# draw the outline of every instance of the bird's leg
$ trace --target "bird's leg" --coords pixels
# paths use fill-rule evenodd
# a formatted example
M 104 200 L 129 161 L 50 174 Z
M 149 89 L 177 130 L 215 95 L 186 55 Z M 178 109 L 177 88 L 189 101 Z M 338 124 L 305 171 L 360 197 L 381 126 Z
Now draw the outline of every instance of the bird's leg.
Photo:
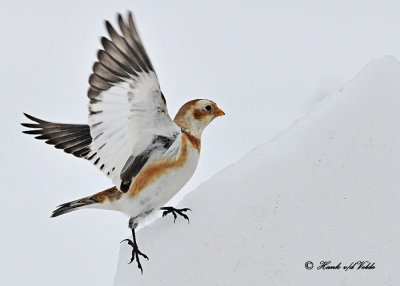
M 170 213 L 174 216 L 174 223 L 175 223 L 177 216 L 177 214 L 181 216 L 187 220 L 189 224 L 189 217 L 183 212 L 190 211 L 192 210 L 188 208 L 177 209 L 173 207 L 163 207 L 159 209 L 164 211 L 163 212 L 162 217 L 163 217 Z
M 142 275 L 143 274 L 143 270 L 142 266 L 140 262 L 139 255 L 140 255 L 147 259 L 148 260 L 149 258 L 143 253 L 138 249 L 137 240 L 136 242 L 135 228 L 136 228 L 138 224 L 131 218 L 129 221 L 129 227 L 131 228 L 132 232 L 132 236 L 133 240 L 129 239 L 122 240 L 121 243 L 125 241 L 129 242 L 128 243 L 132 248 L 132 256 L 130 261 L 128 264 L 132 263 L 135 259 L 136 259 L 138 267 L 141 271 Z

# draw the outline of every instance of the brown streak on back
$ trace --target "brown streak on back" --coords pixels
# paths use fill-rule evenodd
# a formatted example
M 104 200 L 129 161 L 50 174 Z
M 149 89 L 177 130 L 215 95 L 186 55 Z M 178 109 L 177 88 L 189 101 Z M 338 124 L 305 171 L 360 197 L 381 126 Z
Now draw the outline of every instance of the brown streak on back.
M 138 175 L 134 180 L 128 192 L 127 193 L 130 198 L 134 197 L 149 185 L 172 169 L 180 168 L 186 163 L 188 156 L 188 140 L 186 136 L 182 136 L 182 145 L 179 157 L 175 160 L 169 160 L 157 161 L 146 166 Z

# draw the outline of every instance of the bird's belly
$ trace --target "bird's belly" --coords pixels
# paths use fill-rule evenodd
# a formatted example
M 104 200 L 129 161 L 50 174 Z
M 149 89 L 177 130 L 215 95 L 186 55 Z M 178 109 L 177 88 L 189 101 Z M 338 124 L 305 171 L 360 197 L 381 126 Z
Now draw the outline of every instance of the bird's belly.
M 191 150 L 188 154 L 187 160 L 183 167 L 171 168 L 151 184 L 148 185 L 135 196 L 128 199 L 121 210 L 132 217 L 145 216 L 154 210 L 158 209 L 171 199 L 187 182 L 192 176 L 197 166 L 199 154 L 196 150 Z

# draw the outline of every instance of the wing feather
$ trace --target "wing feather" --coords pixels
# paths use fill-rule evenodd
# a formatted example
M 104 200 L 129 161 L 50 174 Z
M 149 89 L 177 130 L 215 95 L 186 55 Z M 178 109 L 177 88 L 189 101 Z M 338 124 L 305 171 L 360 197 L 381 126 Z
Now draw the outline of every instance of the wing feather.
M 88 91 L 88 96 L 90 100 L 89 109 L 89 120 L 90 132 L 93 139 L 90 147 L 92 152 L 87 157 L 91 161 L 110 177 L 117 186 L 124 191 L 132 180 L 148 161 L 154 160 L 164 154 L 171 145 L 167 148 L 155 142 L 155 138 L 164 137 L 174 141 L 180 133 L 180 129 L 171 119 L 168 113 L 165 99 L 161 92 L 156 74 L 142 44 L 133 21 L 132 15 L 130 12 L 126 23 L 120 14 L 117 19 L 121 33 L 120 35 L 108 21 L 104 22 L 110 38 L 103 37 L 101 41 L 103 49 L 98 52 L 98 61 L 93 66 L 93 73 L 89 78 L 90 87 Z
M 58 149 L 63 149 L 67 153 L 69 153 L 77 157 L 83 158 L 90 153 L 90 146 L 92 142 L 92 138 L 90 134 L 90 128 L 88 125 L 76 124 L 67 124 L 48 122 L 25 113 L 24 112 L 25 117 L 37 123 L 22 123 L 23 126 L 31 129 L 22 132 L 27 134 L 36 135 L 35 138 L 41 140 L 46 140 L 45 143 L 52 145 Z
M 87 94 L 89 99 L 89 125 L 53 123 L 24 114 L 35 123 L 23 123 L 22 125 L 31 129 L 23 132 L 32 135 L 36 138 L 74 155 L 89 160 L 103 172 L 110 177 L 120 190 L 127 191 L 133 179 L 147 163 L 161 158 L 175 156 L 179 150 L 181 130 L 171 119 L 168 113 L 165 98 L 161 91 L 156 74 L 135 27 L 130 11 L 126 23 L 119 13 L 117 20 L 121 33 L 120 35 L 109 22 L 104 22 L 110 38 L 102 37 L 101 42 L 103 48 L 97 52 L 97 59 L 92 68 L 93 72 L 89 78 L 89 89 Z

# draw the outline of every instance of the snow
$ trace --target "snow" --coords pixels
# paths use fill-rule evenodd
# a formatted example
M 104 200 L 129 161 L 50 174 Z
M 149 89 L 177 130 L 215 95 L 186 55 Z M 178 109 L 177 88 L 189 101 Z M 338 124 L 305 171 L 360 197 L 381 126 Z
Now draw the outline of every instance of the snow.
M 371 62 L 354 79 L 338 92 L 323 99 L 305 117 L 264 145 L 260 145 L 234 164 L 228 167 L 187 195 L 177 207 L 191 207 L 190 224 L 179 218 L 174 225 L 172 217 L 160 219 L 139 231 L 137 236 L 140 249 L 150 257 L 149 261 L 143 260 L 144 274 L 140 274 L 134 263 L 129 266 L 130 250 L 126 244 L 121 245 L 120 254 L 114 285 L 400 285 L 400 268 L 397 262 L 399 250 L 400 233 L 398 229 L 400 196 L 400 150 L 399 146 L 400 98 L 400 65 L 395 58 L 388 56 Z M 361 260 L 375 262 L 375 269 L 354 270 L 316 270 L 321 260 L 331 260 L 335 266 L 340 262 L 342 266 Z M 305 270 L 305 264 L 308 260 L 314 262 L 314 270 Z

